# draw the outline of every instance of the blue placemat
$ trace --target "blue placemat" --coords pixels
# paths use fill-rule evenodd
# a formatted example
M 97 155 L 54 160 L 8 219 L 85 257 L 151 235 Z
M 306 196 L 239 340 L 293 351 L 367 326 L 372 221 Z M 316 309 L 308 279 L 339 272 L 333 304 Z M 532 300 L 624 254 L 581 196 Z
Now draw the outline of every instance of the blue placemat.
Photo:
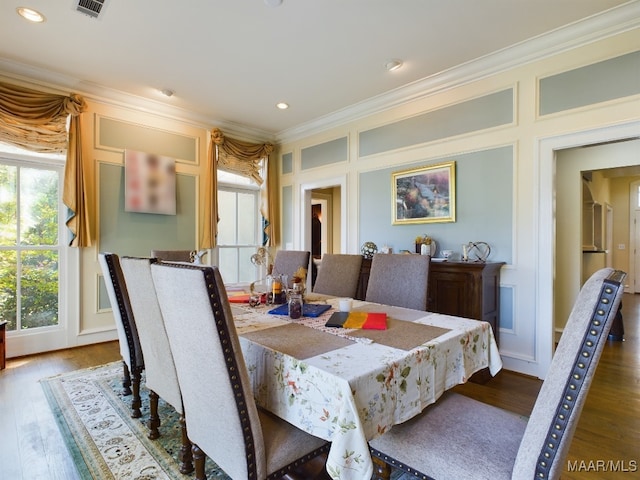
M 312 317 L 317 317 L 332 307 L 328 304 L 319 304 L 303 303 L 303 316 Z M 268 312 L 269 314 L 284 315 L 288 315 L 288 304 L 285 303 L 273 309 Z

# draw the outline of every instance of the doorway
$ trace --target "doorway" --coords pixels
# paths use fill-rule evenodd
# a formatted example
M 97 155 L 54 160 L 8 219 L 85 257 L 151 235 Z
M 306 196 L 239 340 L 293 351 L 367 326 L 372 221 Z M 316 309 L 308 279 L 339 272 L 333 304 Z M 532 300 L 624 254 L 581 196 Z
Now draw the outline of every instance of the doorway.
M 312 238 L 311 247 L 311 254 L 314 259 L 320 260 L 325 253 L 333 253 L 333 206 L 334 195 L 339 202 L 339 191 L 335 193 L 332 187 L 325 189 L 313 189 L 312 194 L 311 217 Z
M 318 264 L 323 253 L 347 253 L 346 204 L 346 176 L 336 178 L 328 179 L 301 185 L 301 217 L 302 232 L 301 244 L 304 249 L 314 253 L 314 266 Z M 316 226 L 316 233 L 318 225 L 313 218 L 314 212 L 321 211 L 321 225 L 320 252 L 314 251 L 314 222 Z M 313 207 L 317 204 L 321 207 Z
M 556 293 L 558 269 L 556 263 L 560 246 L 557 242 L 556 200 L 558 191 L 556 174 L 557 162 L 557 155 L 561 150 L 607 142 L 638 139 L 640 135 L 640 121 L 541 139 L 537 146 L 539 165 L 538 175 L 539 187 L 537 236 L 536 285 L 536 306 L 538 322 L 536 330 L 536 364 L 532 373 L 540 378 L 545 378 L 553 353 L 553 344 L 555 328 L 555 315 L 554 308 L 557 297 Z M 613 168 L 626 165 L 615 158 L 607 158 L 601 165 L 584 167 L 591 168 Z M 582 208 L 577 199 L 574 212 Z M 578 245 L 579 240 L 568 245 Z M 574 253 L 579 258 L 580 252 Z

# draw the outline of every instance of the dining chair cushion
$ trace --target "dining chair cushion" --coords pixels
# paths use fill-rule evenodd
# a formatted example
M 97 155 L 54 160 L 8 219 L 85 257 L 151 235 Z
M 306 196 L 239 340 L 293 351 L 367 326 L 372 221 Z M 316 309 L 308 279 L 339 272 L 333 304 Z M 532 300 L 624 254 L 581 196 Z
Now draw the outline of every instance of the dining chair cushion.
M 366 301 L 424 311 L 427 307 L 427 294 L 430 260 L 430 256 L 426 255 L 402 254 L 375 254 L 372 259 L 369 279 L 365 299 Z
M 140 418 L 142 414 L 141 407 L 140 387 L 142 372 L 144 368 L 144 358 L 133 313 L 131 307 L 128 292 L 121 268 L 119 258 L 117 254 L 106 252 L 102 252 L 97 255 L 103 273 L 105 286 L 111 306 L 119 342 L 120 351 L 123 362 L 123 393 L 132 395 L 131 402 L 132 418 Z
M 328 442 L 296 429 L 282 420 L 260 412 L 256 405 L 226 292 L 218 268 L 176 263 L 159 263 L 151 265 L 152 275 L 175 363 L 183 398 L 187 427 L 191 441 L 214 461 L 232 478 L 251 478 L 262 479 L 284 474 L 278 471 L 303 458 L 310 459 L 327 448 Z
M 445 394 L 433 405 L 428 407 L 422 414 L 370 441 L 371 452 L 391 465 L 413 473 L 419 478 L 454 479 L 467 478 L 492 480 L 507 479 L 558 479 L 565 466 L 565 460 L 598 362 L 607 339 L 607 334 L 619 307 L 623 290 L 622 281 L 626 273 L 605 268 L 594 273 L 582 288 L 575 303 L 528 421 L 509 412 L 456 394 Z
M 130 302 L 132 308 L 145 361 L 145 381 L 146 387 L 153 391 L 172 406 L 178 413 L 183 414 L 182 399 L 177 377 L 175 366 L 151 274 L 151 264 L 157 260 L 146 258 L 136 258 L 124 256 L 121 260 L 121 266 L 129 294 Z
M 341 297 L 346 297 L 353 298 L 356 294 L 360 278 L 360 274 L 362 262 L 362 255 L 348 254 L 325 254 L 322 259 L 313 289 L 313 293 L 323 294 Z
M 132 321 L 133 315 L 129 301 L 129 296 L 120 265 L 120 258 L 115 253 L 99 253 L 98 258 L 104 279 L 104 282 L 116 325 L 116 329 L 120 346 L 120 355 L 129 368 L 144 364 L 138 333 L 135 323 Z
M 122 273 L 119 256 L 113 253 L 105 252 L 98 255 L 98 259 L 104 276 L 105 286 L 111 305 L 119 341 L 119 346 L 122 358 L 130 371 L 136 368 L 144 368 L 144 360 L 142 351 L 125 281 Z
M 371 446 L 385 455 L 380 457 L 393 466 L 400 468 L 409 466 L 419 470 L 426 462 L 429 468 L 423 472 L 435 480 L 444 479 L 459 479 L 490 480 L 511 479 L 511 474 L 522 436 L 528 423 L 526 418 L 450 391 L 444 393 L 436 403 L 428 407 L 423 413 L 428 419 L 417 416 L 401 424 L 393 426 L 391 430 L 370 442 Z
M 278 250 L 275 255 L 273 273 L 276 274 L 283 274 L 288 276 L 288 288 L 292 287 L 293 279 L 293 274 L 300 268 L 306 269 L 307 275 L 309 271 L 310 251 L 282 250 Z
M 122 271 L 127 288 L 145 362 L 145 385 L 149 392 L 149 414 L 147 423 L 149 430 L 149 439 L 155 439 L 161 436 L 160 428 L 162 421 L 158 413 L 159 397 L 171 405 L 180 416 L 179 424 L 181 429 L 181 447 L 178 453 L 181 473 L 189 473 L 193 471 L 192 446 L 188 437 L 180 388 L 174 362 L 151 274 L 151 265 L 157 259 L 125 257 L 120 260 Z

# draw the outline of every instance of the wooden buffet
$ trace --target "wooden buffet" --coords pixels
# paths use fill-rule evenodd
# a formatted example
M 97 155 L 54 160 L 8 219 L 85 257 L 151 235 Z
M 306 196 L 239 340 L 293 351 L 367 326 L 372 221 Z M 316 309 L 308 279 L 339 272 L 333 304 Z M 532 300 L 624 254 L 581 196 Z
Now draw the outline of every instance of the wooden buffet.
M 500 277 L 500 270 L 504 262 L 490 262 L 432 261 L 429 268 L 428 299 L 427 311 L 440 313 L 486 321 L 491 324 L 496 339 L 499 343 Z M 371 266 L 371 259 L 363 259 L 359 284 L 356 298 L 361 299 L 365 298 Z

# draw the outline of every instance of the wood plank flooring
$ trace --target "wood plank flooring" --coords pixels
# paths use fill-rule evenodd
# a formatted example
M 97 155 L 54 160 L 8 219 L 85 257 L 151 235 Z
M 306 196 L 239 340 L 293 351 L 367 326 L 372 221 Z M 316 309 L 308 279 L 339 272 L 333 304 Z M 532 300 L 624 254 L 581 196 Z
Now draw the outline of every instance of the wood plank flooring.
M 608 342 L 602 357 L 572 444 L 563 480 L 599 480 L 640 478 L 640 342 L 638 337 L 640 318 L 640 295 L 625 294 L 623 300 L 625 342 Z M 7 369 L 0 371 L 0 480 L 38 479 L 65 480 L 79 478 L 67 452 L 38 380 L 53 375 L 110 362 L 120 358 L 117 341 L 7 360 Z M 537 379 L 504 370 L 484 385 L 470 383 L 456 387 L 457 391 L 494 405 L 525 415 L 530 413 L 541 384 Z
M 593 480 L 636 479 L 640 477 L 640 294 L 624 294 L 623 299 L 623 318 L 625 333 L 623 342 L 607 341 L 573 439 L 562 480 Z M 484 385 L 469 383 L 456 387 L 457 391 L 494 405 L 525 415 L 529 414 L 535 401 L 541 381 L 511 372 L 503 371 Z

